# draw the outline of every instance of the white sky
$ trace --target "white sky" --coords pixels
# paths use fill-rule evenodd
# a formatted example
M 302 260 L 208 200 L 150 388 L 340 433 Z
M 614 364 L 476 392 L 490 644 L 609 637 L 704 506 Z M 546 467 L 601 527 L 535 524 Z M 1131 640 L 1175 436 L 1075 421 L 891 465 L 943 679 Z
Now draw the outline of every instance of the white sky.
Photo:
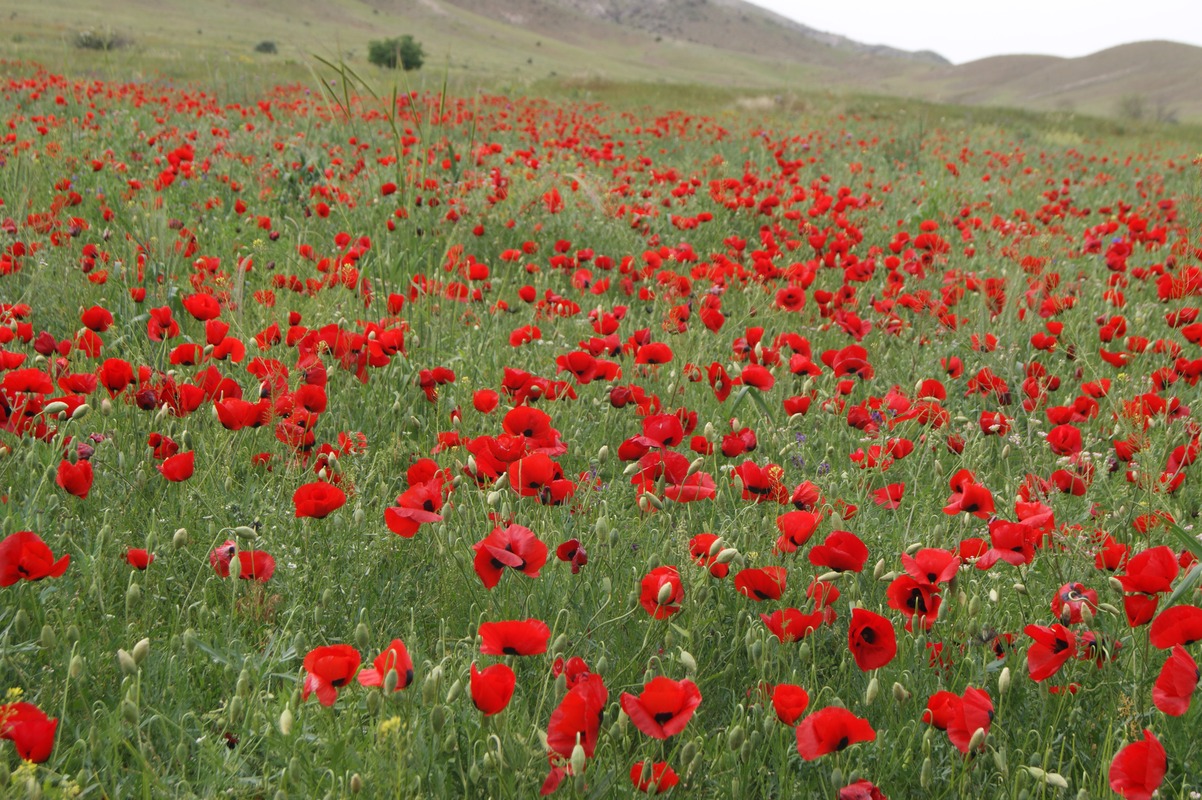
M 1120 44 L 1145 40 L 1170 40 L 1202 46 L 1202 0 L 1000 0 L 992 3 L 979 0 L 749 0 L 754 3 L 822 31 L 840 34 L 867 44 L 884 44 L 907 50 L 933 50 L 957 64 L 999 54 L 1045 54 L 1072 57 L 1085 55 Z

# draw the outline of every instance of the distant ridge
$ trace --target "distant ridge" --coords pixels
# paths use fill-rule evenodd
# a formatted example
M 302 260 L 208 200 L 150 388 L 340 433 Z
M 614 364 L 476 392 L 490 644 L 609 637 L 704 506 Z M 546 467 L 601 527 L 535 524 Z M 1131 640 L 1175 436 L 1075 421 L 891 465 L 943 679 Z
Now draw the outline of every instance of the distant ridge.
M 537 81 L 683 83 L 744 88 L 776 98 L 791 92 L 865 93 L 911 97 L 956 104 L 987 105 L 1170 121 L 1202 121 L 1202 48 L 1168 41 L 1130 43 L 1079 58 L 1008 54 L 956 66 L 933 52 L 910 52 L 821 31 L 740 0 L 56 0 L 54 4 L 22 0 L 5 18 L 9 34 L 0 38 L 0 58 L 56 62 L 82 29 L 115 30 L 135 43 L 134 50 L 170 64 L 187 55 L 207 63 L 264 60 L 252 48 L 266 40 L 279 45 L 278 61 L 308 62 L 314 54 L 363 68 L 368 41 L 409 32 L 425 46 L 427 68 L 415 80 L 425 80 L 434 69 L 475 84 L 517 88 Z

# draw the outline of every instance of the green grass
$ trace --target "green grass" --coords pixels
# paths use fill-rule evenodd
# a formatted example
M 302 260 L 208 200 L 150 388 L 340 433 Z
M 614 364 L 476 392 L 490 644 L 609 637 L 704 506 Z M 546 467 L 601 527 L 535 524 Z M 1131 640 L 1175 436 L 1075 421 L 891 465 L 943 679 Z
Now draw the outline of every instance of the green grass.
M 1180 544 L 1163 530 L 1145 542 L 1130 526 L 1136 515 L 1163 509 L 1188 526 L 1199 512 L 1196 481 L 1169 496 L 1106 471 L 1111 440 L 1139 428 L 1113 415 L 1173 359 L 1149 352 L 1121 372 L 1099 360 L 1096 316 L 1124 313 L 1133 334 L 1182 340 L 1162 323 L 1164 311 L 1153 282 L 1132 278 L 1125 310 L 1105 305 L 1106 266 L 1081 250 L 1085 228 L 1107 221 L 1122 202 L 1159 224 L 1167 197 L 1179 208 L 1168 244 L 1134 252 L 1132 268 L 1164 263 L 1175 240 L 1197 247 L 1199 131 L 1122 126 L 1082 118 L 937 106 L 872 97 L 790 94 L 770 110 L 740 110 L 741 91 L 600 81 L 534 83 L 536 97 L 491 95 L 452 71 L 447 98 L 420 95 L 421 114 L 383 112 L 340 80 L 324 98 L 300 65 L 221 56 L 182 58 L 178 73 L 152 52 L 116 52 L 93 61 L 73 53 L 66 84 L 8 88 L 2 106 L 16 136 L 0 150 L 0 214 L 18 227 L 1 241 L 43 244 L 0 282 L 4 302 L 30 304 L 32 332 L 74 338 L 82 308 L 101 303 L 117 317 L 103 352 L 189 381 L 201 367 L 170 364 L 170 347 L 206 336 L 180 303 L 196 286 L 230 294 L 221 316 L 255 357 L 254 334 L 296 312 L 307 329 L 400 325 L 383 306 L 417 275 L 479 287 L 483 299 L 463 304 L 434 291 L 404 305 L 407 349 L 360 380 L 326 352 L 329 406 L 314 429 L 319 445 L 361 431 L 369 450 L 336 460 L 349 502 L 324 520 L 295 518 L 292 493 L 318 476 L 266 427 L 227 432 L 207 402 L 189 416 L 139 409 L 129 396 L 89 398 L 90 411 L 42 440 L 0 433 L 0 534 L 32 529 L 72 561 L 65 576 L 0 589 L 0 682 L 60 720 L 51 760 L 32 768 L 0 744 L 0 781 L 14 795 L 109 797 L 532 796 L 548 772 L 542 733 L 567 687 L 550 673 L 554 657 L 581 656 L 610 688 L 596 754 L 583 777 L 564 781 L 563 796 L 627 796 L 632 763 L 665 759 L 683 778 L 677 796 L 827 797 L 861 777 L 895 797 L 1056 797 L 1057 788 L 1024 766 L 1058 773 L 1073 791 L 1104 797 L 1113 753 L 1150 726 L 1170 751 L 1165 797 L 1197 789 L 1196 709 L 1178 720 L 1153 710 L 1150 690 L 1163 658 L 1123 619 L 1121 595 L 1094 566 L 1088 534 L 1100 527 L 1129 545 Z M 578 485 L 573 502 L 553 507 L 472 481 L 464 448 L 435 449 L 442 434 L 498 436 L 505 407 L 489 417 L 472 409 L 473 390 L 500 387 L 505 366 L 555 378 L 555 359 L 595 334 L 586 313 L 621 306 L 621 341 L 643 328 L 675 350 L 672 364 L 644 370 L 622 355 L 622 379 L 660 397 L 664 411 L 689 408 L 711 440 L 746 424 L 757 432 L 758 449 L 740 458 L 702 457 L 718 488 L 712 501 L 641 508 L 617 448 L 643 429 L 633 408 L 613 408 L 604 381 L 577 386 L 578 400 L 540 401 L 569 448 L 557 461 Z M 1002 517 L 1028 473 L 1045 477 L 1063 464 L 1042 440 L 1047 418 L 1020 408 L 1026 363 L 1038 359 L 1065 384 L 1048 404 L 1069 404 L 1084 382 L 1108 376 L 1115 384 L 1096 421 L 1081 424 L 1098 473 L 1085 496 L 1050 495 L 1060 534 L 1029 566 L 960 571 L 931 632 L 909 635 L 884 595 L 903 551 L 987 535 L 981 519 L 944 514 L 952 474 L 966 466 L 992 490 Z M 710 283 L 693 268 L 730 258 L 730 237 L 746 239 L 745 268 L 775 239 L 779 269 L 814 258 L 809 233 L 861 233 L 853 252 L 880 262 L 850 308 L 876 326 L 864 341 L 877 376 L 840 395 L 834 377 L 801 378 L 778 366 L 772 392 L 738 391 L 720 404 L 706 383 L 685 380 L 684 364 L 741 366 L 732 342 L 752 326 L 807 337 L 818 355 L 853 341 L 817 309 L 815 292 L 844 286 L 842 268 L 819 268 L 802 313 L 774 308 L 775 281 L 733 278 L 723 298 L 726 326 L 713 336 L 695 318 Z M 813 543 L 837 528 L 858 533 L 871 553 L 864 572 L 838 576 L 838 620 L 800 643 L 780 644 L 758 618 L 782 606 L 810 607 L 804 589 L 827 569 L 772 553 L 782 504 L 745 502 L 727 470 L 745 459 L 780 464 L 788 489 L 807 479 L 860 512 L 824 521 Z M 905 292 L 936 298 L 970 274 L 1007 280 L 1006 311 L 993 320 L 981 293 L 966 293 L 952 330 L 931 314 L 901 311 L 898 335 L 888 333 L 883 259 L 899 229 L 916 236 L 930 219 L 952 246 L 926 276 L 906 274 Z M 1073 579 L 1087 583 L 1112 609 L 1075 628 L 1123 645 L 1106 665 L 1071 660 L 1051 684 L 1081 684 L 1078 694 L 1053 694 L 1026 676 L 1024 624 L 1050 624 L 1053 592 Z M 368 663 L 393 638 L 403 638 L 415 660 L 415 685 L 391 696 L 350 683 L 332 709 L 301 699 L 303 657 L 318 645 L 352 643 Z M 947 383 L 948 428 L 898 427 L 917 447 L 889 468 L 860 470 L 848 456 L 885 439 L 850 427 L 838 407 L 914 392 L 924 377 Z M 801 683 L 814 710 L 839 704 L 870 720 L 879 738 L 810 763 L 800 760 L 793 729 L 778 722 L 759 685 Z M 590 557 L 578 576 L 553 556 L 534 581 L 511 570 L 491 592 L 474 575 L 472 546 L 496 525 L 490 514 L 527 526 L 550 547 L 577 537 Z M 695 680 L 704 700 L 683 734 L 661 743 L 642 735 L 619 710 L 618 698 L 657 675 Z M 457 481 L 442 520 L 400 539 L 382 521 L 414 460 L 432 455 Z M 738 569 L 781 563 L 790 569 L 785 599 L 756 605 L 688 560 L 688 539 L 706 530 L 721 535 Z M 967 759 L 920 718 L 928 696 L 986 688 L 996 711 L 984 752 Z M 1055 354 L 1033 353 L 1027 341 L 1044 322 L 1024 306 L 1026 254 L 1080 288 Z M 617 269 L 607 294 L 584 294 L 550 264 L 558 241 L 641 266 L 668 249 L 662 267 L 626 295 Z M 310 294 L 273 285 L 274 276 L 323 277 L 297 246 L 335 257 L 341 232 L 372 241 L 355 266 L 375 298 L 366 308 L 359 282 Z M 869 674 L 846 657 L 852 601 L 890 617 L 898 630 L 898 657 Z M 497 659 L 479 654 L 481 621 L 541 618 L 552 628 L 547 655 Z M 503 661 L 517 672 L 517 693 L 505 712 L 485 720 L 469 700 L 469 667 Z M 277 572 L 265 585 L 217 577 L 209 553 L 228 538 L 274 555 Z M 965 391 L 965 381 L 988 366 L 1015 392 L 1009 438 L 984 436 L 976 418 L 999 403 Z M 641 577 L 661 564 L 679 567 L 686 597 L 678 616 L 653 621 L 638 603 Z M 95 482 L 86 501 L 64 493 L 53 480 L 66 448 L 95 433 Z M 146 440 L 155 431 L 196 452 L 196 475 L 181 484 L 161 479 Z M 1191 434 L 1187 420 L 1156 421 L 1138 465 L 1154 474 Z M 726 179 L 787 200 L 775 213 L 729 209 L 710 196 L 710 182 Z M 106 78 L 153 76 L 140 90 L 83 104 L 72 93 L 92 68 Z M 1006 227 L 1041 208 L 1067 178 L 1080 216 Z M 523 284 L 579 302 L 581 315 L 556 319 L 518 299 Z M 196 175 L 153 190 L 171 152 L 193 145 Z M 171 307 L 183 333 L 168 345 L 147 339 L 148 309 Z M 88 228 L 54 246 L 28 215 L 86 219 Z M 418 388 L 419 372 L 442 365 L 457 375 L 431 403 Z M 107 283 L 91 284 L 79 270 L 85 244 L 106 253 Z M 489 279 L 471 281 L 444 267 L 454 253 L 490 266 Z M 897 480 L 907 488 L 898 512 L 875 506 L 870 493 Z M 810 215 L 816 196 L 840 190 L 866 202 Z M 291 390 L 302 382 L 297 349 L 278 345 L 266 354 L 289 367 Z M 244 364 L 217 363 L 254 400 L 261 388 Z M 786 419 L 779 400 L 816 390 L 808 415 Z M 123 562 L 127 547 L 147 547 L 158 559 L 143 573 Z M 689 332 L 667 333 L 674 308 L 692 302 Z M 43 369 L 54 365 L 18 339 L 3 346 Z M 542 340 L 511 349 L 511 330 L 539 325 Z M 969 257 L 955 222 L 980 216 Z M 531 272 L 501 256 L 532 241 Z M 1196 408 L 1199 390 L 1181 380 L 1167 392 Z M 64 179 L 82 196 L 80 206 L 56 207 Z M 437 91 L 443 76 L 426 69 L 411 88 Z M 990 648 L 1000 632 L 1016 636 L 1004 662 Z M 197 253 L 178 252 L 181 224 L 197 236 Z M 97 362 L 72 352 L 65 369 L 90 373 Z M 972 334 L 997 334 L 997 351 L 973 349 Z M 315 212 L 322 188 L 337 196 L 328 219 Z M 940 360 L 962 357 L 966 376 L 950 379 Z M 139 663 L 118 656 L 146 638 L 150 648 Z M 932 669 L 927 645 L 939 642 L 949 666 Z M 220 258 L 220 273 L 201 275 L 197 257 Z M 33 67 L 6 63 L 4 78 L 34 76 Z M 780 160 L 809 159 L 791 183 Z M 555 187 L 565 210 L 549 214 L 543 196 Z M 966 439 L 960 456 L 943 446 L 949 432 Z M 714 219 L 682 230 L 672 215 Z M 271 472 L 251 463 L 259 452 L 274 454 Z M 379 186 L 400 177 L 400 192 L 383 197 Z M 692 283 L 678 295 L 667 287 L 682 275 Z M 127 290 L 141 283 L 148 294 L 138 305 Z M 614 142 L 621 162 L 595 155 Z M 201 88 L 218 100 L 193 110 Z M 276 81 L 303 87 L 269 96 Z M 271 96 L 272 121 L 255 102 Z M 252 299 L 270 288 L 275 306 Z M 91 128 L 70 120 L 96 112 Z

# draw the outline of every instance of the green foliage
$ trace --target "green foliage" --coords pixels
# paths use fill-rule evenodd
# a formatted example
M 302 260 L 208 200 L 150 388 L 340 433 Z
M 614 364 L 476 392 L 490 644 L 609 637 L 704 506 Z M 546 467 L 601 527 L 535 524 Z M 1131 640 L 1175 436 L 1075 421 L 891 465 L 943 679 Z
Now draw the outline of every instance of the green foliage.
M 263 54 L 276 54 L 278 50 L 276 43 L 271 40 L 265 40 L 259 42 L 254 49 L 255 52 Z
M 126 36 L 111 30 L 85 30 L 77 33 L 74 40 L 75 49 L 101 51 L 110 51 L 125 48 L 131 45 L 132 41 Z
M 407 71 L 420 69 L 424 62 L 424 52 L 421 44 L 410 35 L 406 35 L 383 40 L 374 40 L 370 42 L 368 52 L 368 61 L 373 64 L 384 68 L 393 69 L 400 67 Z

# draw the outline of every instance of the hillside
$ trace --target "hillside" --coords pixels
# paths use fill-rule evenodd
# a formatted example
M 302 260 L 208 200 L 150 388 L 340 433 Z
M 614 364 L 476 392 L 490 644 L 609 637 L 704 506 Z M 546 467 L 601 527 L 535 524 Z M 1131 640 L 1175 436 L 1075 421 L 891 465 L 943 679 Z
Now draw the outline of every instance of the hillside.
M 1202 119 L 1202 48 L 1166 41 L 1152 41 L 1123 45 L 1075 59 L 1020 55 L 992 57 L 942 70 L 932 70 L 925 75 L 906 78 L 920 96 L 952 103 L 1006 105 L 1045 110 L 1075 110 L 1104 114 L 1123 112 L 1128 115 L 1142 114 L 1146 118 Z
M 448 76 L 456 85 L 510 87 L 550 80 L 585 85 L 599 81 L 737 87 L 774 96 L 803 92 L 890 94 L 956 104 L 987 105 L 1157 119 L 1202 120 L 1202 48 L 1168 42 L 1133 43 L 1075 59 L 1027 55 L 1001 56 L 955 66 L 933 53 L 912 53 L 824 33 L 739 0 L 110 0 L 60 0 L 52 5 L 32 0 L 10 0 L 0 58 L 54 62 L 101 63 L 112 69 L 148 69 L 172 77 L 231 76 L 230 66 L 260 65 L 263 73 L 306 81 L 315 56 L 345 62 L 382 85 L 393 78 L 366 67 L 365 56 L 369 40 L 410 32 L 425 46 L 427 69 L 407 80 L 424 83 Z M 82 30 L 108 31 L 133 43 L 121 53 L 86 53 L 72 46 Z M 265 40 L 277 44 L 278 55 L 258 55 L 253 48 Z

